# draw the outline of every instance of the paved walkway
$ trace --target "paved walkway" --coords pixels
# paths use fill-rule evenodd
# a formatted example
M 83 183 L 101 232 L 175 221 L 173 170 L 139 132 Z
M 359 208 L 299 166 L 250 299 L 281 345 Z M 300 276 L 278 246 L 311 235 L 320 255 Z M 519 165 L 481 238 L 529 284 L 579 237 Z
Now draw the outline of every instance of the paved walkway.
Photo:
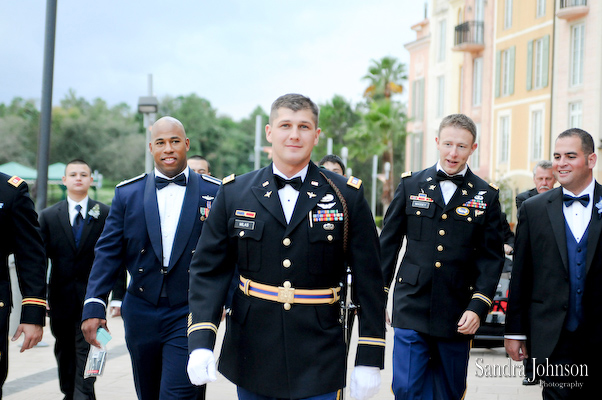
M 9 373 L 4 388 L 4 400 L 57 400 L 62 399 L 58 384 L 56 364 L 53 353 L 54 340 L 47 325 L 43 340 L 49 347 L 39 347 L 19 353 L 21 340 L 16 343 L 11 342 L 9 346 Z M 467 400 L 532 400 L 541 399 L 540 387 L 526 387 L 521 385 L 521 379 L 517 377 L 478 377 L 492 370 L 496 365 L 499 370 L 509 363 L 502 349 L 473 349 L 469 366 Z M 108 322 L 113 338 L 108 345 L 109 354 L 104 374 L 96 380 L 97 400 L 136 400 L 129 356 L 125 345 L 122 318 L 113 318 Z M 234 385 L 219 374 L 217 381 L 209 384 L 206 398 L 222 400 L 237 399 Z M 375 399 L 390 400 L 395 399 L 390 390 L 391 379 L 392 329 L 389 329 L 387 337 L 387 351 L 386 368 L 382 373 L 382 387 Z M 350 354 L 350 368 L 352 368 L 354 354 Z M 223 325 L 220 329 L 220 334 L 223 334 Z

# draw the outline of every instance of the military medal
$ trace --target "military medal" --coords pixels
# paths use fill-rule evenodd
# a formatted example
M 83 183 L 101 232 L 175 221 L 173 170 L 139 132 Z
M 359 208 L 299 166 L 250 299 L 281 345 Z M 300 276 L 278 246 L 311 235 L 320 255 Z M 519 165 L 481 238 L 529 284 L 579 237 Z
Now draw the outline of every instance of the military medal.
M 269 191 L 265 193 L 264 196 L 264 197 L 269 198 L 270 198 L 270 197 L 272 193 L 272 191 Z
M 457 207 L 456 209 L 456 213 L 461 216 L 465 216 L 469 215 L 470 212 L 468 208 L 464 207 Z
M 318 210 L 313 216 L 313 222 L 326 222 L 343 221 L 344 214 L 336 210 Z
M 315 193 L 311 192 L 307 192 L 307 194 L 309 198 L 313 198 L 317 196 Z

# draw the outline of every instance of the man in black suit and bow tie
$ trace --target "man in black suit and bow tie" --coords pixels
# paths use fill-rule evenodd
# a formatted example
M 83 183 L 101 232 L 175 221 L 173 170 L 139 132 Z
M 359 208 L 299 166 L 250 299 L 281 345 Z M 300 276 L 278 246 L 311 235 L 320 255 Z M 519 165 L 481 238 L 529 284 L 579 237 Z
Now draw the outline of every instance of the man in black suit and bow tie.
M 187 327 L 189 266 L 205 220 L 209 214 L 220 181 L 207 175 L 196 174 L 187 166 L 186 155 L 189 149 L 189 140 L 180 121 L 171 117 L 162 117 L 153 126 L 149 147 L 155 162 L 154 171 L 121 183 L 117 187 L 105 228 L 96 246 L 96 255 L 88 283 L 82 318 L 82 329 L 88 343 L 99 346 L 95 333 L 99 326 L 106 326 L 106 298 L 120 270 L 125 266 L 130 274 L 131 281 L 123 301 L 122 310 L 126 341 L 131 357 L 137 395 L 140 400 L 196 399 L 197 394 L 204 399 L 204 388 L 197 388 L 189 381 L 186 371 L 188 352 L 186 332 Z
M 103 229 L 109 210 L 108 206 L 89 198 L 88 192 L 93 180 L 91 169 L 84 160 L 77 159 L 69 162 L 66 166 L 62 180 L 67 190 L 67 199 L 60 202 L 42 211 L 39 219 L 47 256 L 51 260 L 48 293 L 48 300 L 50 311 L 50 326 L 55 339 L 55 354 L 58 366 L 60 388 L 67 400 L 79 399 L 91 400 L 95 399 L 94 386 L 95 378 L 84 379 L 83 375 L 89 347 L 80 329 L 82 308 L 88 279 L 94 258 L 94 247 Z M 116 287 L 114 298 L 121 299 L 125 288 L 125 279 L 121 279 L 123 288 Z
M 461 399 L 466 389 L 466 377 L 471 339 L 490 309 L 504 261 L 501 216 L 498 189 L 475 175 L 466 163 L 476 148 L 476 127 L 473 121 L 463 114 L 452 114 L 442 120 L 436 140 L 440 158 L 436 165 L 416 173 L 406 172 L 402 176 L 393 201 L 386 214 L 380 239 L 385 287 L 394 282 L 392 322 L 395 334 L 393 357 L 393 391 L 397 399 Z M 396 278 L 393 282 L 398 256 L 405 237 L 408 243 Z
M 273 164 L 238 177 L 225 178 L 202 235 L 191 265 L 189 340 L 190 354 L 188 373 L 193 383 L 202 384 L 215 380 L 215 359 L 213 352 L 223 301 L 226 297 L 237 264 L 239 273 L 238 286 L 234 295 L 219 363 L 221 373 L 237 385 L 239 399 L 267 400 L 277 398 L 334 400 L 345 385 L 346 365 L 346 349 L 343 329 L 340 322 L 340 284 L 346 273 L 346 262 L 350 265 L 355 276 L 353 289 L 355 303 L 359 305 L 359 337 L 356 364 L 350 382 L 351 396 L 361 400 L 369 398 L 378 392 L 384 357 L 384 299 L 376 229 L 359 179 L 345 177 L 318 167 L 311 161 L 311 153 L 319 138 L 318 107 L 307 97 L 295 93 L 279 97 L 272 105 L 266 138 L 272 144 Z
M 526 200 L 520 208 L 515 245 L 515 254 L 506 320 L 506 351 L 516 361 L 529 357 L 534 364 L 536 376 L 527 377 L 531 379 L 543 379 L 543 399 L 599 399 L 588 377 L 598 378 L 601 374 L 599 365 L 602 355 L 599 340 L 602 330 L 600 307 L 602 303 L 602 256 L 599 244 L 602 228 L 602 188 L 593 177 L 593 170 L 597 160 L 593 137 L 581 129 L 573 128 L 560 134 L 555 143 L 553 170 L 561 186 Z M 531 345 L 527 349 L 526 341 L 529 337 Z

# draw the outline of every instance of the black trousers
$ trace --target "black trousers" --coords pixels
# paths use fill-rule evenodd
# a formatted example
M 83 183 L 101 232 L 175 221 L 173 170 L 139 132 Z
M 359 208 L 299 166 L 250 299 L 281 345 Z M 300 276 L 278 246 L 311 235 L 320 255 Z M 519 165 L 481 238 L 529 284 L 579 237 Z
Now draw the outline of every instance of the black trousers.
M 90 378 L 84 379 L 83 375 L 86 361 L 90 346 L 85 340 L 81 328 L 81 320 L 65 319 L 51 317 L 50 322 L 51 331 L 56 340 L 54 350 L 58 368 L 59 382 L 61 392 L 65 395 L 64 400 L 95 400 L 94 383 L 97 378 Z

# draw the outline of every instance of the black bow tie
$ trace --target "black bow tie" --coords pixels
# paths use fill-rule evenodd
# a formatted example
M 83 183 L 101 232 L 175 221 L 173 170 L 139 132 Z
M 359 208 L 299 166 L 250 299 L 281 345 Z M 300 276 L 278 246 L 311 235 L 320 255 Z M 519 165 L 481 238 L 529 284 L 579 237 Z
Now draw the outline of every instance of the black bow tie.
M 563 200 L 564 204 L 568 207 L 572 205 L 574 201 L 576 201 L 580 202 L 583 206 L 583 207 L 587 207 L 589 203 L 589 194 L 586 194 L 579 197 L 574 197 L 570 195 L 566 194 L 563 195 Z
M 167 179 L 160 177 L 156 176 L 155 179 L 156 188 L 159 190 L 163 189 L 165 187 L 170 183 L 174 183 L 181 186 L 186 186 L 186 177 L 184 173 L 183 173 L 172 179 Z
M 302 183 L 301 177 L 296 177 L 288 180 L 278 175 L 274 174 L 274 176 L 278 190 L 281 189 L 287 184 L 291 185 L 295 190 L 299 191 L 301 187 L 303 182 Z
M 451 181 L 458 186 L 462 185 L 464 181 L 464 176 L 460 174 L 458 174 L 451 176 L 447 175 L 446 173 L 441 170 L 438 170 L 435 179 L 439 182 L 448 180 Z

